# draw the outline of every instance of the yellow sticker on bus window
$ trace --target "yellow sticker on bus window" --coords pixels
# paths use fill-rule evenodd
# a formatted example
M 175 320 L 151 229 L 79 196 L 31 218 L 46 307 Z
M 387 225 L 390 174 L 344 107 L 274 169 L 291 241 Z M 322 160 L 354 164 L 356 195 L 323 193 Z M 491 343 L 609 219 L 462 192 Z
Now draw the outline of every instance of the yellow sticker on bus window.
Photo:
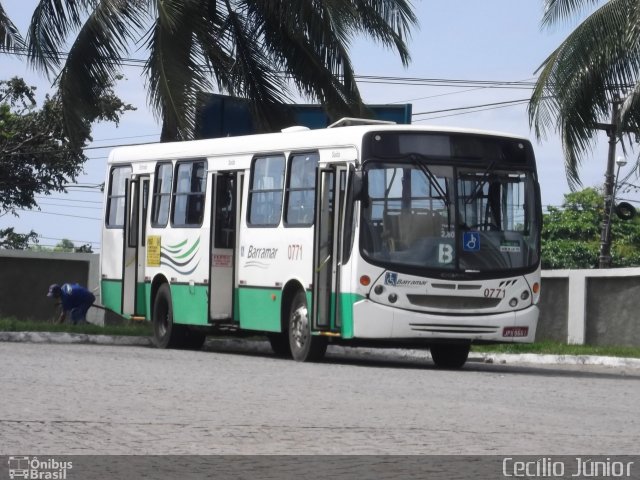
M 151 235 L 147 237 L 147 246 L 146 250 L 147 254 L 147 266 L 154 267 L 160 267 L 161 251 L 161 236 L 157 235 Z

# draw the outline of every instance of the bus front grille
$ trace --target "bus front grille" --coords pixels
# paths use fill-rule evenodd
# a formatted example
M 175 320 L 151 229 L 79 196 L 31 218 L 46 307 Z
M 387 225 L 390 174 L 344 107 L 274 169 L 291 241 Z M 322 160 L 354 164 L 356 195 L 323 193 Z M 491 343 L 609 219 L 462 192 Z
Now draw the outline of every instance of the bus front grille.
M 449 296 L 441 295 L 432 295 L 408 294 L 407 298 L 412 305 L 429 308 L 459 310 L 478 309 L 487 309 L 496 307 L 500 303 L 501 299 L 496 298 L 474 297 Z
M 462 334 L 466 335 L 475 334 L 489 334 L 496 333 L 500 328 L 496 326 L 484 325 L 475 325 L 471 326 L 467 325 L 447 324 L 434 324 L 412 323 L 410 326 L 412 330 L 437 334 L 441 334 L 445 333 L 450 334 Z

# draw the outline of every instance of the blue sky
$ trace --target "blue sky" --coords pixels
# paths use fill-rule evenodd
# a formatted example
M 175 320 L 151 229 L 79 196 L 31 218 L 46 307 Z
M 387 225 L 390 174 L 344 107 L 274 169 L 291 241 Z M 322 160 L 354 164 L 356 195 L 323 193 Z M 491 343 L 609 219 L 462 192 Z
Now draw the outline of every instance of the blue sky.
M 367 39 L 355 39 L 351 53 L 357 75 L 437 79 L 513 81 L 533 79 L 535 70 L 571 29 L 573 23 L 551 30 L 540 28 L 544 0 L 413 0 L 420 24 L 409 42 L 412 62 L 405 70 L 396 55 Z M 525 104 L 462 114 L 455 112 L 414 116 L 414 123 L 504 131 L 532 138 L 538 161 L 543 201 L 544 205 L 559 205 L 569 190 L 565 178 L 561 147 L 556 136 L 551 134 L 545 141 L 537 142 L 529 128 Z M 17 231 L 26 232 L 33 228 L 42 236 L 41 245 L 53 245 L 63 238 L 71 239 L 77 244 L 92 242 L 95 250 L 99 249 L 102 196 L 92 189 L 75 189 L 67 195 L 54 194 L 41 201 L 41 212 L 20 212 L 20 219 L 7 215 L 0 217 L 0 228 L 15 226 Z M 413 113 L 427 112 L 529 98 L 531 90 L 523 89 L 458 88 L 448 87 L 359 83 L 366 103 L 413 103 Z M 160 126 L 146 108 L 146 95 L 140 69 L 130 67 L 125 73 L 126 79 L 118 85 L 117 92 L 122 99 L 138 107 L 138 111 L 127 113 L 118 128 L 111 124 L 99 124 L 94 127 L 94 146 L 154 141 L 159 138 Z M 47 92 L 50 82 L 27 67 L 24 61 L 2 55 L 0 59 L 0 77 L 24 76 L 43 95 Z M 598 148 L 590 158 L 585 158 L 581 172 L 584 186 L 602 184 L 606 158 L 606 138 L 603 133 Z M 97 184 L 103 181 L 109 149 L 94 149 L 86 153 L 91 159 L 85 166 L 86 173 L 77 179 L 79 184 Z M 3 5 L 20 30 L 24 34 L 36 0 L 3 0 Z M 132 58 L 144 58 L 143 52 L 130 52 Z

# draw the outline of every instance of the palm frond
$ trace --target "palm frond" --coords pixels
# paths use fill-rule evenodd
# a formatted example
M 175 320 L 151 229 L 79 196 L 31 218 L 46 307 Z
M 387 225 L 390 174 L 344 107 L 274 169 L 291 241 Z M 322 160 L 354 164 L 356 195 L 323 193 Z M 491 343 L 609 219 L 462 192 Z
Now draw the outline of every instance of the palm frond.
M 348 35 L 352 27 L 343 21 L 352 7 L 342 1 L 342 10 L 329 10 L 330 6 L 341 3 L 337 1 L 323 3 L 324 9 L 318 7 L 316 2 L 306 1 L 296 3 L 297 9 L 287 7 L 285 2 L 253 2 L 249 12 L 262 27 L 264 34 L 263 46 L 292 81 L 300 92 L 324 105 L 331 118 L 348 115 L 360 115 L 365 112 L 347 50 Z M 273 3 L 279 3 L 280 9 L 273 8 Z M 335 17 L 340 17 L 339 21 L 335 21 Z
M 24 41 L 19 32 L 6 13 L 1 3 L 0 4 L 0 50 L 8 51 L 10 52 L 15 50 L 24 48 Z
M 91 112 L 96 109 L 105 87 L 113 83 L 120 70 L 122 59 L 128 49 L 128 44 L 133 38 L 132 34 L 137 29 L 141 29 L 146 11 L 144 4 L 140 2 L 118 2 L 111 0 L 101 0 L 95 7 L 80 30 L 71 48 L 58 80 L 59 92 L 63 108 L 63 116 L 68 132 L 72 133 L 82 128 L 84 118 L 96 118 Z
M 529 104 L 529 118 L 538 138 L 543 137 L 547 129 L 554 128 L 562 138 L 568 181 L 575 186 L 579 185 L 578 171 L 581 157 L 595 146 L 598 122 L 608 122 L 612 103 L 626 87 L 636 84 L 640 70 L 640 37 L 635 31 L 638 18 L 636 0 L 611 0 L 592 14 L 573 31 L 567 38 L 545 61 L 539 70 L 540 74 Z
M 194 28 L 198 28 L 202 13 L 195 9 L 196 3 L 177 0 L 166 0 L 162 2 L 162 8 L 157 10 L 157 17 L 148 37 L 147 44 L 150 54 L 143 71 L 148 81 L 148 100 L 155 112 L 163 121 L 163 131 L 162 140 L 175 140 L 192 138 L 195 124 L 195 111 L 198 93 L 209 88 L 210 84 L 202 67 L 205 61 L 202 49 L 198 46 L 194 33 Z
M 250 100 L 250 107 L 258 124 L 258 128 L 265 131 L 281 128 L 283 123 L 286 119 L 286 113 L 278 106 L 289 102 L 289 92 L 285 77 L 282 75 L 280 62 L 270 54 L 261 41 L 265 35 L 262 25 L 249 16 L 240 11 L 228 10 L 226 14 L 226 20 L 224 31 L 230 43 L 227 48 L 233 52 L 234 62 L 230 70 L 230 81 L 235 84 L 235 91 L 241 96 Z
M 194 29 L 194 33 L 203 52 L 206 68 L 211 74 L 219 90 L 233 95 L 237 95 L 235 83 L 231 77 L 231 68 L 234 63 L 233 41 L 226 27 L 225 17 L 222 15 L 223 7 L 218 0 L 195 0 L 201 3 L 200 10 L 202 14 L 200 27 Z
M 40 0 L 33 13 L 27 36 L 27 44 L 29 60 L 32 64 L 50 74 L 61 65 L 60 45 L 63 45 L 70 31 L 81 27 L 83 16 L 90 13 L 97 0 Z
M 580 16 L 586 12 L 589 8 L 601 3 L 604 0 L 545 0 L 544 5 L 544 12 L 542 21 L 542 25 L 546 27 L 560 22 L 561 21 L 566 21 Z
M 410 3 L 405 0 L 351 0 L 356 14 L 353 27 L 356 32 L 363 32 L 372 38 L 381 42 L 384 46 L 395 48 L 401 58 L 403 65 L 407 66 L 410 61 L 410 55 L 405 40 L 410 37 L 411 28 L 417 26 L 417 18 L 413 12 Z

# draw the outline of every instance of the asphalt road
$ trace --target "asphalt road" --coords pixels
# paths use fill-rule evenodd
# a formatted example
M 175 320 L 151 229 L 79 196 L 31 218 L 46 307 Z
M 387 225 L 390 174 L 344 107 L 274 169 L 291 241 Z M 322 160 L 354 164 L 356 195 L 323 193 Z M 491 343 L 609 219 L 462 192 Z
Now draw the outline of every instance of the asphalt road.
M 470 362 L 460 371 L 438 371 L 429 360 L 359 351 L 330 352 L 324 364 L 303 364 L 276 358 L 265 348 L 239 343 L 230 346 L 208 345 L 203 352 L 160 350 L 146 347 L 63 344 L 0 343 L 0 455 L 145 454 L 493 454 L 506 455 L 637 454 L 640 437 L 640 370 L 605 367 L 507 365 Z

